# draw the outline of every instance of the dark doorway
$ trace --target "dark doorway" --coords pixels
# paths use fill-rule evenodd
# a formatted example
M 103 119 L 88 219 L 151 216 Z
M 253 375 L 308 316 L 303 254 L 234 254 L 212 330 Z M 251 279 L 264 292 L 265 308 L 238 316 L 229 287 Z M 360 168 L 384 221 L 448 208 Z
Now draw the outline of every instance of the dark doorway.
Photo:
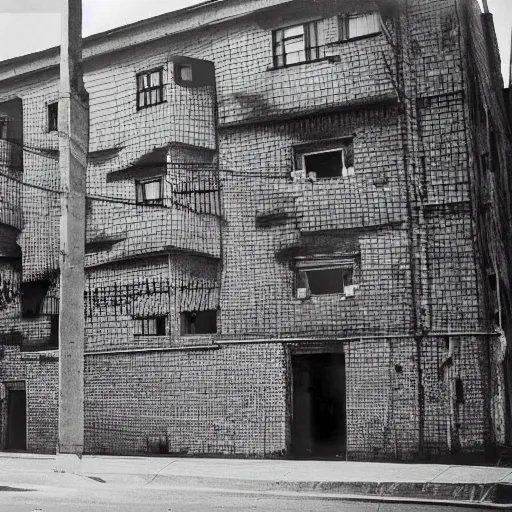
M 26 450 L 26 391 L 19 389 L 7 389 L 7 396 L 8 400 L 7 407 L 7 450 Z
M 346 426 L 345 360 L 343 353 L 323 353 L 319 354 L 297 354 L 292 356 L 293 379 L 292 446 L 292 455 L 301 458 L 345 458 Z

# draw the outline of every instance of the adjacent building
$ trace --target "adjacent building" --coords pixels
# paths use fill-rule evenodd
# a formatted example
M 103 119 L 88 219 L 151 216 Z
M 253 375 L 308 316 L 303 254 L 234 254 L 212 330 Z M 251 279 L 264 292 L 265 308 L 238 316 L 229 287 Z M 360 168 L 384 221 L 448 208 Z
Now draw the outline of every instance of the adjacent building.
M 509 172 L 512 164 L 512 137 L 491 14 L 481 12 L 475 0 L 216 0 L 86 38 L 84 42 L 84 79 L 90 102 L 90 135 L 87 172 L 85 386 L 85 448 L 88 453 L 158 453 L 260 457 L 333 457 L 352 460 L 436 459 L 449 455 L 488 456 L 511 440 L 512 364 L 508 340 L 512 339 L 511 296 L 512 246 Z M 0 449 L 54 452 L 57 443 L 60 180 L 58 166 L 58 48 L 0 63 Z

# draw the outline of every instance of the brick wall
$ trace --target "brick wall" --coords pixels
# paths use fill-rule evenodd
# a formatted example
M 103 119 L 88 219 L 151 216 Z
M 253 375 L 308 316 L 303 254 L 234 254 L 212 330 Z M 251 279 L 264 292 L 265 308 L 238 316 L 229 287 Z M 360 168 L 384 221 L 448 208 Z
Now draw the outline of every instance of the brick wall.
M 27 451 L 37 453 L 55 453 L 58 437 L 58 367 L 57 356 L 56 352 L 38 353 L 21 353 L 19 347 L 3 346 L 4 355 L 0 362 L 1 387 L 5 382 L 14 381 L 25 381 L 27 404 Z M 5 392 L 3 395 L 4 399 L 0 401 L 0 409 L 6 408 Z M 5 433 L 5 426 L 1 424 L 4 415 L 0 415 L 0 432 Z
M 473 176 L 467 150 L 467 108 L 463 99 L 462 22 L 454 0 L 410 0 L 400 19 L 402 50 L 398 55 L 385 34 L 341 44 L 337 42 L 336 19 L 329 16 L 323 22 L 329 44 L 326 55 L 335 59 L 272 70 L 272 21 L 257 17 L 170 37 L 86 63 L 85 83 L 90 95 L 91 133 L 87 186 L 92 197 L 88 204 L 88 242 L 97 244 L 87 254 L 86 341 L 86 451 L 108 453 L 144 453 L 147 435 L 169 435 L 171 452 L 275 455 L 286 449 L 290 434 L 287 416 L 289 362 L 281 344 L 214 346 L 221 338 L 396 336 L 388 339 L 364 339 L 346 344 L 347 374 L 348 454 L 352 459 L 411 458 L 419 453 L 437 455 L 456 449 L 480 452 L 488 434 L 485 353 L 482 338 L 457 337 L 452 364 L 444 367 L 450 348 L 444 339 L 425 336 L 419 346 L 411 335 L 416 327 L 435 332 L 482 329 L 482 276 L 475 254 Z M 59 189 L 57 133 L 47 131 L 47 104 L 57 99 L 57 77 L 49 72 L 42 80 L 28 79 L 14 91 L 24 100 L 24 182 L 57 192 L 23 186 L 22 272 L 2 266 L 2 277 L 13 275 L 15 296 L 21 281 L 45 278 L 52 281 L 41 319 L 22 320 L 12 313 L 20 304 L 15 298 L 10 316 L 0 310 L 0 335 L 13 331 L 35 344 L 49 334 L 49 314 L 58 310 L 57 296 Z M 12 347 L 12 339 L 0 368 L 0 381 L 26 378 L 30 405 L 37 398 L 40 410 L 29 408 L 29 447 L 50 452 L 55 435 L 56 364 Z M 355 297 L 323 296 L 303 301 L 294 298 L 293 255 L 317 251 L 359 253 Z M 338 180 L 292 182 L 293 145 L 346 136 L 353 137 L 355 174 Z M 187 89 L 174 85 L 172 64 L 175 54 L 210 60 L 215 63 L 219 114 L 219 153 L 216 145 L 214 88 Z M 156 163 L 165 167 L 165 201 L 163 207 L 136 207 L 133 168 Z M 136 73 L 162 65 L 167 103 L 136 111 Z M 183 337 L 179 334 L 179 311 L 219 309 L 219 336 Z M 134 337 L 133 318 L 137 315 L 166 315 L 167 336 Z M 189 186 L 208 189 L 202 204 L 181 193 L 183 181 L 193 175 Z M 283 219 L 266 227 L 257 226 L 257 217 L 278 210 Z M 463 381 L 465 403 L 453 404 L 457 378 Z M 48 419 L 37 442 L 36 419 L 44 410 Z M 397 37 L 397 26 L 385 20 L 392 39 Z M 142 353 L 95 353 L 130 350 L 149 351 Z M 0 93 L 13 89 L 0 83 Z
M 86 357 L 85 376 L 85 451 L 101 453 L 142 453 L 147 451 L 147 435 L 169 435 L 169 451 L 187 454 L 264 455 L 276 455 L 286 448 L 285 430 L 286 414 L 286 399 L 285 360 L 283 347 L 275 343 L 260 346 L 224 348 L 220 350 L 182 353 L 178 352 L 92 356 Z

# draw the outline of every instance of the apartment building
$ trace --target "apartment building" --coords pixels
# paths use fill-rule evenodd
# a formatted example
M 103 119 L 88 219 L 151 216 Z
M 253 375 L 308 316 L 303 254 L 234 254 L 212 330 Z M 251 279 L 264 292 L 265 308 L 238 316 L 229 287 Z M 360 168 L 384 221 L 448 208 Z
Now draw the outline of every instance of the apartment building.
M 85 450 L 89 453 L 156 453 L 258 457 L 329 457 L 353 460 L 433 459 L 449 455 L 485 456 L 509 442 L 512 387 L 508 341 L 512 335 L 510 313 L 510 192 L 511 140 L 491 14 L 482 13 L 474 0 L 224 0 L 205 3 L 84 39 L 84 83 L 89 95 L 90 131 L 87 168 L 85 386 Z M 58 48 L 0 63 L 0 449 L 54 453 L 58 434 L 59 225 L 61 188 L 58 164 Z

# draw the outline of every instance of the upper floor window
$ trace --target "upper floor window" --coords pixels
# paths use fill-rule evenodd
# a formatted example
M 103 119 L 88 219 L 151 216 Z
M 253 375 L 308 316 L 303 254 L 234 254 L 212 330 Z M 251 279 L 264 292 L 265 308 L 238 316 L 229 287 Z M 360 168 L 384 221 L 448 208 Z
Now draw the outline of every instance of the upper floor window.
M 148 205 L 161 204 L 163 203 L 163 178 L 154 179 L 142 181 L 136 181 L 136 200 L 137 204 L 144 204 Z
M 187 82 L 192 82 L 193 78 L 192 66 L 190 65 L 180 65 L 178 69 L 179 69 L 180 77 L 179 77 L 182 81 Z
M 325 56 L 325 39 L 322 21 L 316 21 L 298 25 L 273 31 L 273 49 L 274 67 L 283 67 L 288 65 L 316 60 Z
M 8 119 L 5 117 L 0 117 L 0 139 L 3 140 L 7 140 L 8 138 Z
M 163 68 L 159 68 L 153 70 L 144 72 L 137 74 L 137 109 L 145 108 L 164 102 L 163 77 Z
M 58 102 L 53 102 L 55 103 L 50 103 L 47 108 L 48 112 L 47 111 L 48 119 L 48 130 L 49 132 L 58 130 Z
M 295 178 L 323 179 L 343 177 L 354 175 L 354 158 L 353 143 L 352 139 L 337 139 L 330 141 L 319 141 L 298 146 L 294 148 L 295 164 Z
M 295 261 L 296 281 L 296 297 L 300 299 L 305 299 L 312 296 L 329 295 L 341 295 L 344 297 L 353 297 L 355 294 L 354 276 L 355 264 L 355 260 L 351 258 L 312 258 L 310 259 L 302 258 Z
M 339 40 L 342 41 L 364 37 L 380 33 L 381 30 L 380 25 L 380 18 L 379 14 L 374 12 L 375 13 L 369 13 L 357 15 L 339 16 Z

